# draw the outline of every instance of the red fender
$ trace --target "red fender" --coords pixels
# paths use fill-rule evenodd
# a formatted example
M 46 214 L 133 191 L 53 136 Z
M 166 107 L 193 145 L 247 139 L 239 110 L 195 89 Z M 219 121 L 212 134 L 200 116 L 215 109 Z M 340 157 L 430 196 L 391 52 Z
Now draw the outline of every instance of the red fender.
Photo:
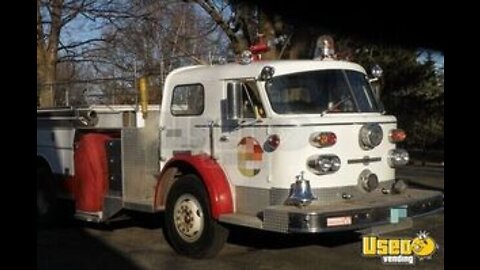
M 160 178 L 161 180 L 163 173 L 171 166 L 168 166 L 175 162 L 182 162 L 191 165 L 198 173 L 206 188 L 210 198 L 210 205 L 212 213 L 211 212 L 213 218 L 218 219 L 221 214 L 226 214 L 233 213 L 233 201 L 229 183 L 223 171 L 216 161 L 212 159 L 209 155 L 205 154 L 195 155 L 181 154 L 175 156 L 168 161 L 164 168 L 168 168 L 163 170 Z

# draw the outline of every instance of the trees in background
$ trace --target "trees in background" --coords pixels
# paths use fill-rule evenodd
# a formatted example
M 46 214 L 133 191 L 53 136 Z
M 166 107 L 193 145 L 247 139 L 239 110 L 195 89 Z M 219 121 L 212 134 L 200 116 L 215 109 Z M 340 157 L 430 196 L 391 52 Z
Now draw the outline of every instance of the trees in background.
M 121 31 L 116 31 L 110 27 L 103 30 L 103 35 L 112 41 L 103 45 L 96 55 L 97 59 L 102 59 L 94 67 L 104 76 L 108 77 L 135 78 L 139 76 L 148 76 L 150 88 L 150 102 L 158 104 L 160 100 L 161 91 L 166 74 L 178 67 L 197 64 L 205 64 L 210 63 L 214 55 L 225 54 L 228 44 L 224 34 L 218 27 L 203 11 L 199 6 L 181 1 L 155 1 L 135 0 L 130 3 L 145 15 L 140 17 L 132 24 L 124 24 Z M 135 88 L 135 81 L 131 80 L 127 82 L 119 80 L 116 83 L 116 89 L 122 91 Z
M 232 52 L 236 55 L 240 54 L 251 46 L 259 42 L 263 42 L 269 46 L 269 51 L 262 54 L 262 59 L 267 60 L 309 58 L 314 47 L 319 29 L 312 27 L 300 27 L 284 20 L 280 15 L 276 14 L 269 10 L 263 10 L 251 1 L 231 0 L 189 0 L 189 2 L 198 4 L 222 30 L 228 38 Z
M 37 53 L 37 88 L 38 105 L 44 107 L 55 106 L 55 89 L 58 82 L 57 75 L 58 71 L 58 64 L 66 62 L 73 63 L 90 62 L 94 60 L 90 56 L 91 52 L 95 51 L 99 44 L 110 41 L 101 36 L 87 34 L 95 29 L 109 25 L 115 26 L 119 21 L 135 18 L 135 11 L 131 9 L 133 7 L 125 4 L 130 1 L 124 0 L 37 0 L 37 19 L 36 23 Z
M 135 0 L 37 0 L 37 89 L 38 105 L 42 107 L 54 106 L 64 99 L 64 93 L 56 88 L 65 82 L 59 80 L 58 74 L 62 72 L 58 67 L 62 63 L 68 63 L 76 70 L 84 70 L 83 75 L 90 74 L 81 83 L 91 82 L 90 88 L 94 88 L 93 92 L 110 92 L 116 88 L 116 96 L 134 95 L 135 81 L 137 74 L 152 75 L 150 82 L 158 89 L 165 74 L 177 67 L 190 64 L 208 63 L 214 54 L 224 54 L 228 45 L 224 35 L 216 23 L 195 4 L 179 1 Z M 159 91 L 152 92 L 153 101 L 158 101 Z M 130 98 L 113 99 L 122 102 L 132 102 Z M 79 88 L 78 85 L 71 85 L 69 89 Z M 80 89 L 83 93 L 91 92 L 88 88 L 86 91 Z M 99 79 L 106 77 L 110 80 Z M 85 68 L 91 70 L 86 73 Z
M 443 67 L 437 68 L 431 51 L 425 50 L 406 49 L 401 47 L 383 46 L 379 44 L 371 44 L 356 42 L 346 38 L 339 38 L 337 43 L 342 54 L 359 63 L 368 70 L 375 64 L 379 64 L 384 70 L 384 77 L 380 80 L 381 94 L 381 100 L 384 104 L 387 113 L 397 116 L 398 122 L 398 127 L 403 128 L 407 133 L 406 148 L 418 148 L 424 151 L 433 147 L 443 149 L 444 127 L 444 87 L 443 80 L 444 72 Z M 418 59 L 426 54 L 424 62 Z
M 228 0 L 187 0 L 179 1 L 133 0 L 37 0 L 37 92 L 41 106 L 52 106 L 56 104 L 80 104 L 85 96 L 109 96 L 105 98 L 92 98 L 93 102 L 135 103 L 136 99 L 136 78 L 145 75 L 149 77 L 151 103 L 159 103 L 164 78 L 170 71 L 180 66 L 211 63 L 218 56 L 233 56 L 239 54 L 262 39 L 271 49 L 262 55 L 262 59 L 312 59 L 319 35 L 328 34 L 334 36 L 338 58 L 359 62 L 368 70 L 376 63 L 384 69 L 384 76 L 381 80 L 381 98 L 388 112 L 398 117 L 399 125 L 408 132 L 410 146 L 423 148 L 443 142 L 443 125 L 444 102 L 443 69 L 437 69 L 431 55 L 423 62 L 418 62 L 420 51 L 410 49 L 374 44 L 328 32 L 324 29 L 300 26 L 269 11 L 261 10 L 250 1 Z

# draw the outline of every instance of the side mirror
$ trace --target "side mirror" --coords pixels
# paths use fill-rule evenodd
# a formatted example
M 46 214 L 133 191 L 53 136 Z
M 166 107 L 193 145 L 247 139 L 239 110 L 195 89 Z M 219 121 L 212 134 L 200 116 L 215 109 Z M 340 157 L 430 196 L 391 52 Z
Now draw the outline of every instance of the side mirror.
M 242 99 L 242 84 L 238 82 L 231 82 L 233 83 L 228 83 L 227 88 L 227 119 L 230 120 L 237 120 L 241 118 L 243 100 Z
M 378 78 L 377 79 L 382 77 L 383 75 L 383 69 L 377 64 L 375 64 L 371 69 L 371 73 L 374 78 Z
M 275 71 L 274 67 L 270 66 L 267 66 L 263 67 L 260 74 L 258 79 L 261 81 L 265 81 L 270 80 L 273 76 L 275 72 Z
M 383 70 L 378 64 L 374 64 L 371 70 L 371 75 L 372 73 L 373 78 L 369 78 L 368 80 L 372 87 L 372 89 L 377 100 L 380 100 L 380 87 L 379 80 L 383 75 Z
M 376 64 L 372 67 L 371 71 L 371 75 L 372 73 L 373 78 L 369 78 L 369 82 L 372 83 L 378 81 L 383 75 L 383 69 L 377 64 Z

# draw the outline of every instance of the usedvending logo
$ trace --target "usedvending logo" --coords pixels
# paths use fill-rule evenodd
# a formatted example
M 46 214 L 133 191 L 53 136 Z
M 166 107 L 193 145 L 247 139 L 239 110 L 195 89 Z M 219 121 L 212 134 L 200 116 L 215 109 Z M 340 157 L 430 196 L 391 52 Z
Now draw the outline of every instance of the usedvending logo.
M 362 255 L 366 257 L 380 257 L 383 264 L 397 264 L 414 265 L 417 258 L 420 261 L 427 259 L 431 259 L 433 254 L 438 250 L 439 246 L 432 237 L 430 237 L 428 232 L 424 231 L 420 231 L 415 238 L 397 238 L 393 237 L 389 238 L 380 238 L 374 235 L 364 236 L 362 240 Z

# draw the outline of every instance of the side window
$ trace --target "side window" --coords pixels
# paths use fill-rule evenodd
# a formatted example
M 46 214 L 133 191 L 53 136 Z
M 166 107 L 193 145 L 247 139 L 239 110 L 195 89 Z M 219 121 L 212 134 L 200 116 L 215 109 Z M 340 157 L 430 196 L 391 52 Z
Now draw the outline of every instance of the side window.
M 255 85 L 254 83 L 245 83 L 242 85 L 243 89 L 243 102 L 244 100 L 243 109 L 243 117 L 246 118 L 256 118 L 257 113 L 259 117 L 264 118 L 266 117 L 264 109 L 261 101 L 259 95 L 258 90 Z
M 201 115 L 204 110 L 204 87 L 200 84 L 193 84 L 191 85 L 181 85 L 177 86 L 173 89 L 171 107 L 171 111 L 172 115 L 178 116 L 182 116 Z

